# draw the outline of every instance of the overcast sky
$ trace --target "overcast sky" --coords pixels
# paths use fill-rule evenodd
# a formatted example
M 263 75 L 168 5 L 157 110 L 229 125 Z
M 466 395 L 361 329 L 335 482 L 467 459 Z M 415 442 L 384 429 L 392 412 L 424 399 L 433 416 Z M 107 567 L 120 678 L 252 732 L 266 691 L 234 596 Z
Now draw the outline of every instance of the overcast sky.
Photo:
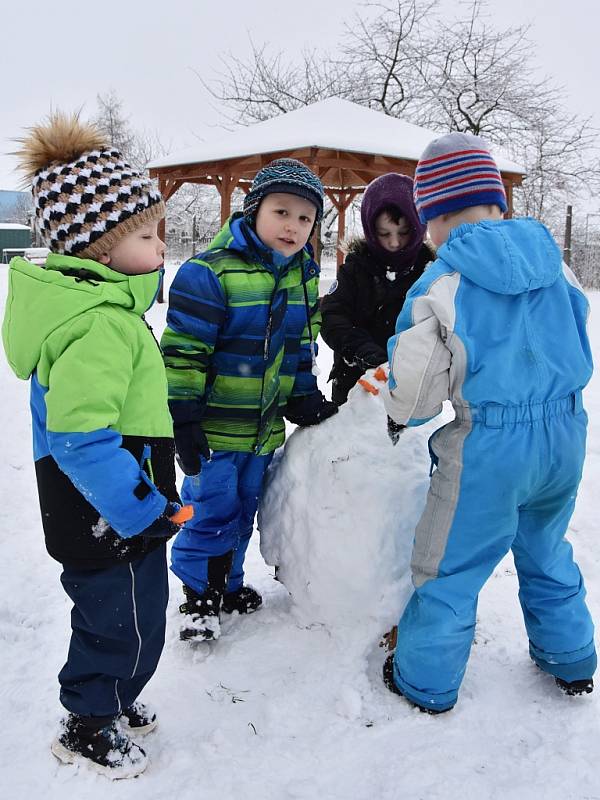
M 172 152 L 194 144 L 197 139 L 212 136 L 219 117 L 196 72 L 209 79 L 219 64 L 219 53 L 231 50 L 243 57 L 249 50 L 249 34 L 257 44 L 267 42 L 291 55 L 310 45 L 335 51 L 344 27 L 365 4 L 354 0 L 303 0 L 291 3 L 284 0 L 216 1 L 171 0 L 160 4 L 153 0 L 103 0 L 99 3 L 65 0 L 53 2 L 7 0 L 3 6 L 0 25 L 0 189 L 17 188 L 19 178 L 13 158 L 5 154 L 15 148 L 10 140 L 22 133 L 22 129 L 40 120 L 52 107 L 69 110 L 83 106 L 91 115 L 95 110 L 95 95 L 113 90 L 120 96 L 134 127 L 158 132 L 161 140 Z M 499 27 L 530 22 L 540 69 L 566 87 L 570 110 L 593 117 L 600 128 L 600 106 L 598 86 L 600 75 L 600 48 L 598 42 L 600 15 L 598 0 L 491 0 L 489 7 Z M 460 0 L 443 0 L 447 16 L 457 15 Z

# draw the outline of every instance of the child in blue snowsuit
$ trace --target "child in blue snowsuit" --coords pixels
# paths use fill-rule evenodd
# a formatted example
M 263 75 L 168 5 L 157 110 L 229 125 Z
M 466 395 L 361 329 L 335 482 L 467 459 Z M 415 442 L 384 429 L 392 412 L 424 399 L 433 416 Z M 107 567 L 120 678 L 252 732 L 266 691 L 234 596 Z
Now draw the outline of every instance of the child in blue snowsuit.
M 243 213 L 234 214 L 205 252 L 182 264 L 171 286 L 166 330 L 162 338 L 178 459 L 185 474 L 181 497 L 195 508 L 194 518 L 174 540 L 171 570 L 182 580 L 186 602 L 179 608 L 184 616 L 180 635 L 182 639 L 218 639 L 220 611 L 246 613 L 256 610 L 262 602 L 259 592 L 243 583 L 243 566 L 266 471 L 275 449 L 284 443 L 285 418 L 303 426 L 317 423 L 338 411 L 317 389 L 313 367 L 320 316 L 318 300 L 318 269 L 307 241 L 323 210 L 323 187 L 317 176 L 296 159 L 278 159 L 259 171 L 245 199 Z
M 417 426 L 436 416 L 449 397 L 457 416 L 431 436 L 432 476 L 426 506 L 416 530 L 411 566 L 414 592 L 400 620 L 396 650 L 384 663 L 385 685 L 427 712 L 449 711 L 456 703 L 473 639 L 478 593 L 502 557 L 511 549 L 519 579 L 519 594 L 532 660 L 568 694 L 592 692 L 596 658 L 593 624 L 586 606 L 583 580 L 564 535 L 573 511 L 584 459 L 587 421 L 581 394 L 593 371 L 586 329 L 588 302 L 547 228 L 532 218 L 502 220 L 507 207 L 501 175 L 482 138 L 454 132 L 431 142 L 419 161 L 415 178 L 415 204 L 437 250 L 437 259 L 410 290 L 389 343 L 390 378 L 385 400 L 388 413 L 400 426 Z

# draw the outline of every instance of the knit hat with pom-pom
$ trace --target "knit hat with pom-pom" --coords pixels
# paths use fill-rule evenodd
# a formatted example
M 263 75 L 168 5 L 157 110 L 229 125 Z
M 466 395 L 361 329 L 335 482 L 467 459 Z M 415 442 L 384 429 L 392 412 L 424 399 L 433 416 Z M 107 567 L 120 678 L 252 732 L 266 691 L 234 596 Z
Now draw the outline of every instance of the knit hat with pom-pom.
M 110 146 L 99 129 L 92 124 L 80 122 L 78 114 L 69 115 L 53 111 L 46 123 L 31 127 L 27 136 L 19 140 L 21 147 L 15 155 L 20 159 L 20 167 L 31 182 L 37 223 L 41 234 L 52 252 L 96 260 L 104 253 L 109 252 L 123 236 L 149 223 L 165 217 L 165 205 L 160 194 L 147 177 L 132 168 L 118 151 Z

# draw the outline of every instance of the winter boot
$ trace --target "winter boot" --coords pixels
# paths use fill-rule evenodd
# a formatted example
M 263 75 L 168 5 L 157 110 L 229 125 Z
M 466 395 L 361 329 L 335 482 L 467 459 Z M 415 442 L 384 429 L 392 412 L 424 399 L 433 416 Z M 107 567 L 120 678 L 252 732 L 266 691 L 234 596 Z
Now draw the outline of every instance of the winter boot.
M 394 653 L 391 653 L 386 659 L 383 666 L 383 681 L 386 687 L 392 692 L 403 697 L 412 705 L 418 708 L 421 712 L 433 715 L 439 715 L 451 710 L 452 707 L 445 709 L 434 709 L 419 705 L 405 696 L 396 685 L 393 678 L 393 671 Z
M 222 612 L 230 614 L 236 611 L 240 614 L 247 614 L 252 613 L 258 609 L 262 604 L 262 597 L 256 590 L 249 586 L 244 586 L 233 592 L 225 593 L 223 597 L 222 608 Z
M 133 778 L 143 772 L 147 765 L 147 757 L 143 749 L 137 745 L 123 732 L 117 727 L 115 719 L 108 717 L 102 718 L 86 717 L 70 714 L 63 724 L 63 730 L 52 744 L 51 751 L 62 763 L 85 764 L 97 772 L 113 779 Z
M 139 701 L 135 701 L 132 705 L 122 711 L 119 720 L 122 729 L 129 735 L 146 735 L 156 728 L 158 723 L 156 715 L 144 704 Z
M 233 550 L 224 555 L 208 559 L 207 587 L 203 594 L 199 594 L 184 584 L 183 589 L 187 601 L 179 607 L 179 612 L 186 616 L 180 632 L 180 639 L 184 641 L 191 640 L 204 641 L 217 640 L 220 635 L 220 613 L 223 596 L 228 579 L 233 557 Z
M 570 696 L 576 696 L 586 694 L 593 692 L 594 685 L 592 678 L 576 680 L 571 682 L 568 682 L 556 676 L 555 681 L 558 687 L 566 694 Z

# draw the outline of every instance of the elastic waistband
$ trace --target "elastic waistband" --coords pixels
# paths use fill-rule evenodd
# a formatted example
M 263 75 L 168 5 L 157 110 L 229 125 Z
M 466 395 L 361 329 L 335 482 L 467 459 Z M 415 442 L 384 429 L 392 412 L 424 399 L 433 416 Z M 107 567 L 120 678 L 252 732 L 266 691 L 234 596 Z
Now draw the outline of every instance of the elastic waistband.
M 583 410 L 582 394 L 580 390 L 565 397 L 555 400 L 538 403 L 511 405 L 505 405 L 494 403 L 488 403 L 477 406 L 455 406 L 456 417 L 461 421 L 470 421 L 474 423 L 481 423 L 487 427 L 498 428 L 508 424 L 529 423 L 546 418 L 569 413 L 577 414 Z

